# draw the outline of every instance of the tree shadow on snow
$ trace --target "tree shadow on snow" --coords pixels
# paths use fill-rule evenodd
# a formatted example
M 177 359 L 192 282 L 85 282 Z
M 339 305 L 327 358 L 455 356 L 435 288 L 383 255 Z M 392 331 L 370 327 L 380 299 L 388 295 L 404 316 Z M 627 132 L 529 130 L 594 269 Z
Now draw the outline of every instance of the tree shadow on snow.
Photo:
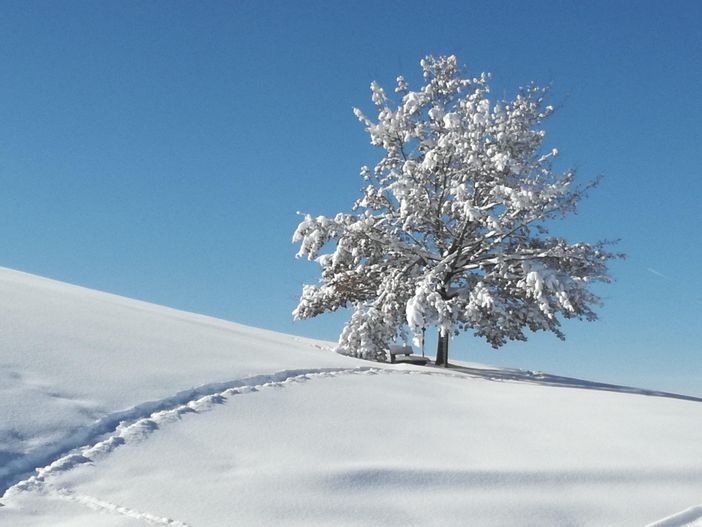
M 495 381 L 509 381 L 524 382 L 548 386 L 565 387 L 614 392 L 649 396 L 670 398 L 698 402 L 702 402 L 702 398 L 666 392 L 597 382 L 555 375 L 537 371 L 503 368 L 477 368 L 450 364 L 448 368 L 435 368 L 447 371 L 458 372 L 477 377 Z

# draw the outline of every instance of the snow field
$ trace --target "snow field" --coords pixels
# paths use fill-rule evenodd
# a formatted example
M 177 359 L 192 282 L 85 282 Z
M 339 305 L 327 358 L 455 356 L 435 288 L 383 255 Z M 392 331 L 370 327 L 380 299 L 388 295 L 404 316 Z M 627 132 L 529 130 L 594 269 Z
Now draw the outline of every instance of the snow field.
M 451 370 L 374 364 L 330 353 L 325 343 L 268 332 L 0 269 L 0 495 L 0 527 L 109 527 L 168 525 L 173 527 L 262 526 L 492 525 L 701 527 L 702 516 L 702 403 L 649 391 L 588 382 L 541 373 L 467 365 Z
M 173 412 L 177 419 L 165 419 L 146 435 L 137 434 L 105 458 L 51 475 L 50 487 L 20 493 L 24 504 L 37 512 L 34 520 L 16 525 L 38 525 L 69 507 L 88 502 L 102 515 L 121 516 L 128 526 L 135 514 L 152 516 L 167 525 L 232 525 L 232 517 L 240 525 L 465 525 L 468 518 L 477 525 L 548 525 L 642 525 L 698 501 L 701 466 L 700 445 L 693 440 L 696 424 L 680 429 L 680 412 L 699 411 L 696 403 L 629 395 L 497 382 L 437 373 L 416 374 L 351 370 L 292 377 L 284 382 L 267 382 L 248 390 L 248 395 L 203 403 L 199 412 Z M 673 451 L 665 447 L 674 437 L 691 437 Z M 89 525 L 82 520 L 65 525 Z

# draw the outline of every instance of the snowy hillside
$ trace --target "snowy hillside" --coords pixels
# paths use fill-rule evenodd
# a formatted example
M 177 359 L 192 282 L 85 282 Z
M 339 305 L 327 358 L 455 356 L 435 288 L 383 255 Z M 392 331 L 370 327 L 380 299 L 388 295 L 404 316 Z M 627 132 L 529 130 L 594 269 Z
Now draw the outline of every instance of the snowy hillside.
M 702 400 L 598 384 L 537 373 L 467 365 L 449 370 L 401 365 L 382 365 L 336 355 L 323 343 L 256 329 L 72 286 L 0 268 L 0 504 L 0 526 L 215 526 L 540 525 L 702 526 Z

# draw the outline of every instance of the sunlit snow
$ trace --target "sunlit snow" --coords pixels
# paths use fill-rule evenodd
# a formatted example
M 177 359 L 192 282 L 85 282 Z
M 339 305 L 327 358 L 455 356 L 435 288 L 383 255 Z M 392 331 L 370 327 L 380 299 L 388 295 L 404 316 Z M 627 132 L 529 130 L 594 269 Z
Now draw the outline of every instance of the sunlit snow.
M 0 484 L 0 524 L 16 527 L 43 526 L 299 526 L 631 525 L 690 526 L 702 524 L 702 401 L 643 390 L 591 383 L 544 373 L 470 365 L 446 369 L 373 363 L 331 353 L 327 344 L 226 322 L 0 269 Z

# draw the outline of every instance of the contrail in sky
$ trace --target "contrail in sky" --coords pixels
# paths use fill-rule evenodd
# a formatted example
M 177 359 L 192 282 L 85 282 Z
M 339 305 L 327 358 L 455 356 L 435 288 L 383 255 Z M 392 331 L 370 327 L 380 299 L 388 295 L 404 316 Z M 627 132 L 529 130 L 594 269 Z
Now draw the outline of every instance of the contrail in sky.
M 650 268 L 647 268 L 648 271 L 653 274 L 660 277 L 668 279 L 667 278 L 669 277 L 664 274 L 654 269 L 649 267 Z

